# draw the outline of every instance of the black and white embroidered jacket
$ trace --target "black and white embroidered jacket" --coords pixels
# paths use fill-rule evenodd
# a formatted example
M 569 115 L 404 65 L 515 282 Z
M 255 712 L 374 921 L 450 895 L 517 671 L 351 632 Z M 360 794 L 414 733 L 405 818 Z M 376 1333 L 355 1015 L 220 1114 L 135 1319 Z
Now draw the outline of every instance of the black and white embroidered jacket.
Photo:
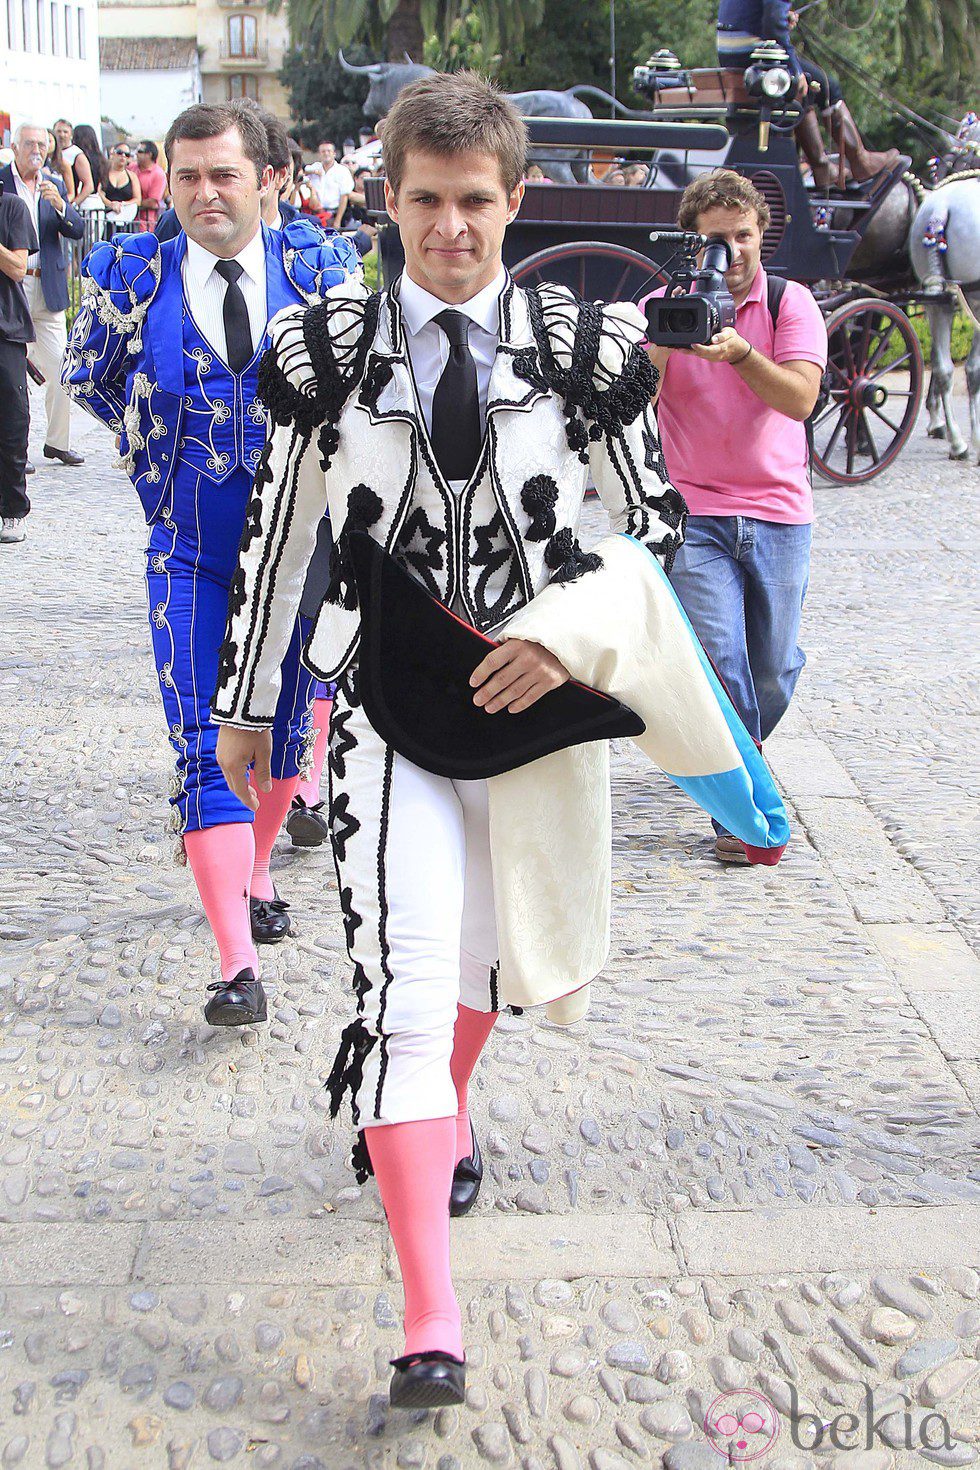
M 279 668 L 300 600 L 319 522 L 328 509 L 337 540 L 331 584 L 307 642 L 304 661 L 321 679 L 334 680 L 356 658 L 359 624 L 354 585 L 343 555 L 343 528 L 365 527 L 443 601 L 462 609 L 476 628 L 492 633 L 552 580 L 570 580 L 596 564 L 579 547 L 576 533 L 590 475 L 614 526 L 643 542 L 669 565 L 683 537 L 686 506 L 667 478 L 650 397 L 656 375 L 641 347 L 644 320 L 635 306 L 583 303 L 563 287 L 548 285 L 525 291 L 509 281 L 500 297 L 499 343 L 490 377 L 486 435 L 477 467 L 461 495 L 455 495 L 438 470 L 414 385 L 396 291 L 370 294 L 356 283 L 345 282 L 312 307 L 287 308 L 273 320 L 259 385 L 272 425 L 247 516 L 212 710 L 215 720 L 242 725 L 271 726 L 279 688 Z

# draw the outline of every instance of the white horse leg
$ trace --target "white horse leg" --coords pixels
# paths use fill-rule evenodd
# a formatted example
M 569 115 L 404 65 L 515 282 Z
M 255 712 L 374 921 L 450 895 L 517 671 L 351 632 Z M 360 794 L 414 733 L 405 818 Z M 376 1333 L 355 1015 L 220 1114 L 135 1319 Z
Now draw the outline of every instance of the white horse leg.
M 927 436 L 934 439 L 945 439 L 946 435 L 945 426 L 941 410 L 941 397 L 938 390 L 936 371 L 937 359 L 936 339 L 939 328 L 938 320 L 943 308 L 926 302 L 924 306 L 924 312 L 930 328 L 931 346 L 929 365 L 930 373 L 926 397 L 927 419 Z
M 974 317 L 974 327 L 972 343 L 966 362 L 966 379 L 968 394 L 971 434 L 971 449 L 980 465 L 980 291 L 968 293 L 967 299 Z
M 951 342 L 954 313 L 952 306 L 938 302 L 926 304 L 926 309 L 932 335 L 931 376 L 928 398 L 942 407 L 942 421 L 949 444 L 949 458 L 960 461 L 969 455 L 969 447 L 963 437 L 956 419 L 952 398 L 954 367 L 951 350 Z M 939 415 L 936 411 L 936 427 L 939 423 Z M 929 431 L 932 435 L 933 424 L 931 420 Z

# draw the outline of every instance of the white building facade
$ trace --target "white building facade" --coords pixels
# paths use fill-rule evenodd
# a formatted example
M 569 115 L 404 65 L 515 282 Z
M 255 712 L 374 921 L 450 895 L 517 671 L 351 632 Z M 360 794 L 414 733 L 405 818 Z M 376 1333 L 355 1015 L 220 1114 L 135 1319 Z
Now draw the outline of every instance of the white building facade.
M 263 0 L 100 0 L 99 27 L 102 49 L 103 112 L 126 135 L 162 140 L 173 117 L 194 101 L 218 102 L 247 96 L 283 118 L 288 116 L 287 100 L 278 75 L 290 39 L 285 7 L 271 15 Z
M 35 122 L 49 127 L 61 117 L 74 124 L 88 123 L 99 133 L 102 113 L 100 98 L 98 0 L 0 0 L 0 134 L 4 135 L 23 121 Z
M 187 107 L 202 100 L 201 76 L 197 43 L 194 38 L 148 38 L 143 40 L 104 37 L 100 40 L 102 101 L 106 124 L 113 124 L 118 134 L 133 139 L 162 140 L 174 118 Z

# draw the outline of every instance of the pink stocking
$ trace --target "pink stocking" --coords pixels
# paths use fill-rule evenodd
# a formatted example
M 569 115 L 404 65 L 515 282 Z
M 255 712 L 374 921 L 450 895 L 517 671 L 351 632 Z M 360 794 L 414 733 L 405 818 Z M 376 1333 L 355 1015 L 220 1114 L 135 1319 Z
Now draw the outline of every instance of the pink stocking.
M 300 780 L 295 793 L 309 806 L 314 806 L 321 801 L 320 786 L 323 766 L 328 746 L 330 713 L 332 708 L 332 699 L 316 699 L 313 706 L 313 722 L 316 734 L 313 752 L 312 770 L 309 778 Z
M 299 778 L 295 776 L 290 778 L 272 781 L 272 791 L 268 793 L 258 792 L 259 806 L 253 824 L 255 855 L 249 891 L 253 898 L 271 900 L 274 896 L 274 888 L 269 872 L 269 864 L 273 847 L 291 803 Z
M 451 1067 L 451 1074 L 457 1092 L 458 1110 L 456 1121 L 456 1164 L 472 1154 L 472 1138 L 468 1107 L 468 1084 L 477 1061 L 497 1019 L 498 1012 L 479 1012 L 459 1004 L 455 1028 Z
M 184 845 L 206 915 L 218 946 L 222 981 L 229 981 L 244 968 L 250 967 L 258 979 L 258 957 L 252 940 L 247 895 L 255 852 L 252 825 L 246 822 L 224 824 L 184 833 Z
M 405 1353 L 439 1350 L 463 1359 L 460 1313 L 450 1273 L 449 1218 L 448 1203 L 454 1166 L 455 1126 L 452 1117 L 367 1127 L 364 1135 L 401 1269 L 405 1299 Z

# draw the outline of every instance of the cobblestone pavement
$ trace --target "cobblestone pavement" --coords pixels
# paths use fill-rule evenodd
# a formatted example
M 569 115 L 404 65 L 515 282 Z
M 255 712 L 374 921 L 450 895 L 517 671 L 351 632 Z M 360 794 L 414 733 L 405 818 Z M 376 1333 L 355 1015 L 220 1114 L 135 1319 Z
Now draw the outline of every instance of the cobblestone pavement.
M 399 1290 L 373 1186 L 358 1190 L 345 1166 L 348 1132 L 329 1123 L 322 1081 L 350 1003 L 334 877 L 326 855 L 278 849 L 276 883 L 293 905 L 297 938 L 263 957 L 272 998 L 269 1027 L 240 1034 L 209 1031 L 199 1011 L 213 956 L 187 872 L 171 865 L 165 799 L 170 764 L 149 652 L 140 570 L 141 529 L 131 491 L 111 463 L 107 435 L 76 415 L 84 471 L 38 466 L 28 542 L 0 553 L 0 720 L 5 751 L 0 841 L 0 1454 L 1 1470 L 279 1467 L 283 1470 L 512 1466 L 530 1470 L 700 1469 L 748 1455 L 727 1432 L 706 1436 L 704 1419 L 717 1395 L 759 1391 L 780 1411 L 780 1438 L 762 1461 L 768 1470 L 974 1464 L 980 1447 L 980 1032 L 976 583 L 980 473 L 919 436 L 896 469 L 860 492 L 823 488 L 805 636 L 810 658 L 796 705 L 768 751 L 791 808 L 796 839 L 778 869 L 722 870 L 711 859 L 705 821 L 687 800 L 623 749 L 615 753 L 615 937 L 588 1022 L 564 1032 L 526 1016 L 503 1019 L 473 1091 L 489 1169 L 478 1211 L 453 1227 L 471 1370 L 465 1411 L 389 1413 L 386 1359 L 398 1350 Z M 866 1394 L 878 1429 L 865 1430 Z

